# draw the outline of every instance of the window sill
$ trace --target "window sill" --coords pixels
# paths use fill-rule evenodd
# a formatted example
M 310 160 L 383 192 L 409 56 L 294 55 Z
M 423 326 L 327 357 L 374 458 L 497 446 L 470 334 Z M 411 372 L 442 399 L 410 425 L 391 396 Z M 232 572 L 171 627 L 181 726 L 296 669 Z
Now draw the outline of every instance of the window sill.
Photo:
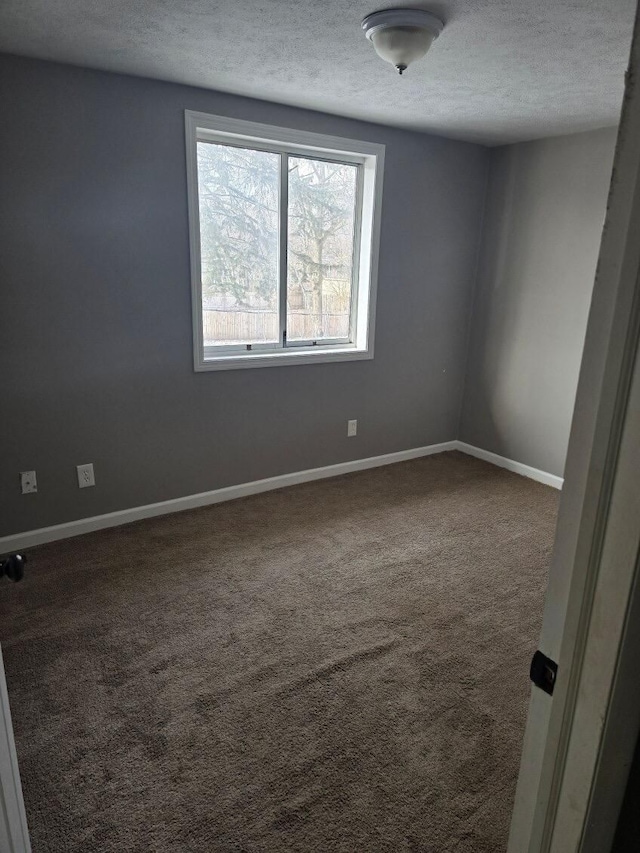
M 239 355 L 222 355 L 206 357 L 202 356 L 196 361 L 194 368 L 196 372 L 283 366 L 364 360 L 373 359 L 373 350 L 350 347 L 333 347 L 329 348 L 313 347 L 315 348 L 303 351 L 293 349 L 287 352 L 258 352 Z

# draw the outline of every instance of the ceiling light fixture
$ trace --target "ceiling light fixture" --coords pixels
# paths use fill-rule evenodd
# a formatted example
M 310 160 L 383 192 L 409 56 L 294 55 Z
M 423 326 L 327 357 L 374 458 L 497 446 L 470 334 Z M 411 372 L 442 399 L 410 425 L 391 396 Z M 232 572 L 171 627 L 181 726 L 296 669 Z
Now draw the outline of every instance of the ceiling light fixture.
M 423 57 L 442 30 L 444 25 L 437 17 L 427 11 L 416 9 L 390 9 L 369 14 L 361 23 L 366 36 L 372 43 L 378 55 L 384 60 L 392 64 L 401 76 L 410 63 Z

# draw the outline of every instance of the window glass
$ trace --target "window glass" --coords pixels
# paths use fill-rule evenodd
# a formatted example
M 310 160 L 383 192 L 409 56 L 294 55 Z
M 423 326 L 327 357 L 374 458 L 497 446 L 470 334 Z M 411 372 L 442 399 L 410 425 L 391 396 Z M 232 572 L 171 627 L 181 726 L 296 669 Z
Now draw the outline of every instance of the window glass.
M 279 239 L 279 215 L 278 211 L 280 154 L 199 141 L 197 147 L 198 189 L 200 224 L 203 334 L 205 347 L 276 343 L 280 340 L 278 255 Z
M 332 339 L 350 340 L 357 175 L 357 166 L 303 157 L 288 156 L 288 202 L 287 341 L 308 341 Z

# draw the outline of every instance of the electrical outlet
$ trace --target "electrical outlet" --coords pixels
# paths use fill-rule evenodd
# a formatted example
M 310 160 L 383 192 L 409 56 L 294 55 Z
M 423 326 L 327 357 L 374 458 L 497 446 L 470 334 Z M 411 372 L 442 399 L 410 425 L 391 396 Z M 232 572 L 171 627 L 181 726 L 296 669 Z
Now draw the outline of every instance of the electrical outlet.
M 25 472 L 20 472 L 21 489 L 22 494 L 37 493 L 37 486 L 36 471 L 27 471 Z
M 95 486 L 95 478 L 94 474 L 93 463 L 82 464 L 77 466 L 77 475 L 79 488 L 83 488 Z
M 347 425 L 347 437 L 353 437 L 357 435 L 357 419 L 351 419 L 353 420 L 348 420 Z

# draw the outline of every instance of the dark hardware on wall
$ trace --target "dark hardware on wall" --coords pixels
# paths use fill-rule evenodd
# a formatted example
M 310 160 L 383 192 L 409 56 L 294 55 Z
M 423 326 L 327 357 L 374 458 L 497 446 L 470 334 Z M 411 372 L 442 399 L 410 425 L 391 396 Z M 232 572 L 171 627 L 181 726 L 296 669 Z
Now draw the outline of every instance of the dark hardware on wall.
M 27 558 L 23 555 L 15 553 L 0 560 L 0 577 L 5 575 L 14 582 L 18 582 L 22 580 L 24 576 L 24 566 Z
M 538 687 L 550 695 L 553 694 L 557 673 L 558 667 L 557 663 L 538 650 L 534 654 L 531 662 L 530 673 L 531 681 Z

